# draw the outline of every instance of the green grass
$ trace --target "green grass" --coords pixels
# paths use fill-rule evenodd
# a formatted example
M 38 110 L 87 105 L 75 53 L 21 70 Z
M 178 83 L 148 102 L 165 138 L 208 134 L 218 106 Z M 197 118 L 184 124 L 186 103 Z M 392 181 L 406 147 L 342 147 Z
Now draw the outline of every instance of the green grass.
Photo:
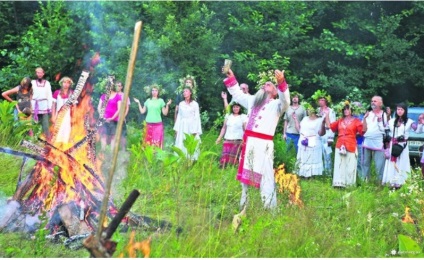
M 424 216 L 424 203 L 422 198 L 423 184 L 419 172 L 416 168 L 407 184 L 395 192 L 372 183 L 363 183 L 359 186 L 346 189 L 335 189 L 331 187 L 331 177 L 322 177 L 300 182 L 302 190 L 301 196 L 305 208 L 289 205 L 287 194 L 278 194 L 278 208 L 274 211 L 264 210 L 259 195 L 259 191 L 253 188 L 249 189 L 249 204 L 247 210 L 247 216 L 243 218 L 239 230 L 235 233 L 232 227 L 233 215 L 238 213 L 241 190 L 239 182 L 235 180 L 236 168 L 221 169 L 218 164 L 221 146 L 213 144 L 218 133 L 210 132 L 202 135 L 202 155 L 197 163 L 191 165 L 183 160 L 173 163 L 169 163 L 178 157 L 171 152 L 169 146 L 171 142 L 167 142 L 165 154 L 154 153 L 137 145 L 137 141 L 130 141 L 133 145 L 125 177 L 117 187 L 115 203 L 119 207 L 128 194 L 134 189 L 138 189 L 141 194 L 132 208 L 133 213 L 171 222 L 173 228 L 154 235 L 151 247 L 151 257 L 170 257 L 174 258 L 197 257 L 309 257 L 391 257 L 393 252 L 393 257 L 418 257 L 424 246 L 422 241 Z M 70 250 L 60 243 L 54 244 L 44 239 L 40 231 L 31 238 L 28 234 L 6 233 L 0 234 L 0 257 L 89 257 L 88 250 Z M 20 161 L 7 155 L 0 155 L 0 165 L 2 172 L 0 191 L 5 198 L 13 196 L 20 165 Z M 276 139 L 276 161 L 291 164 L 294 159 L 292 154 L 285 152 L 284 143 Z M 116 232 L 112 239 L 118 243 L 115 257 L 125 250 L 131 233 Z M 400 245 L 400 234 L 408 237 L 421 248 L 406 256 L 406 249 L 410 244 Z M 418 225 L 405 225 L 401 220 L 407 205 Z M 136 241 L 143 240 L 154 233 L 147 230 L 137 230 Z M 181 233 L 177 232 L 177 227 L 182 229 Z

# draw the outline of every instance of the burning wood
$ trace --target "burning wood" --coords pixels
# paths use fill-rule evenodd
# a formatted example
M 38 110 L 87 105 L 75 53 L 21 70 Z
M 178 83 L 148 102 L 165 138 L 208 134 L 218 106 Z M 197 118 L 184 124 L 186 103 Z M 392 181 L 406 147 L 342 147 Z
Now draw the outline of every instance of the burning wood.
M 46 214 L 48 220 L 46 227 L 50 230 L 53 238 L 58 236 L 54 234 L 63 234 L 70 238 L 66 243 L 70 245 L 77 242 L 82 245 L 82 240 L 94 232 L 99 224 L 99 214 L 105 192 L 105 181 L 100 169 L 100 162 L 96 161 L 95 138 L 98 128 L 103 122 L 102 116 L 93 126 L 94 109 L 91 105 L 91 98 L 87 89 L 92 88 L 88 82 L 89 73 L 84 71 L 81 75 L 75 90 L 71 97 L 59 111 L 57 119 L 52 127 L 51 140 L 40 140 L 39 145 L 24 141 L 21 145 L 34 153 L 28 153 L 0 147 L 1 152 L 23 157 L 24 163 L 29 158 L 38 161 L 23 181 L 19 176 L 16 192 L 6 206 L 6 211 L 0 219 L 0 232 L 14 232 L 18 231 L 29 232 L 35 231 L 41 224 L 39 216 Z M 114 251 L 113 243 L 108 240 L 117 229 L 119 224 L 138 226 L 158 230 L 154 221 L 146 222 L 150 218 L 137 216 L 133 214 L 126 216 L 139 193 L 130 195 L 130 203 L 124 205 L 122 210 L 118 211 L 111 199 L 107 200 L 107 217 L 114 218 L 105 233 L 104 247 L 110 252 Z M 69 143 L 55 142 L 65 113 L 72 112 L 71 131 Z M 110 77 L 107 88 L 109 92 L 113 84 L 113 77 Z

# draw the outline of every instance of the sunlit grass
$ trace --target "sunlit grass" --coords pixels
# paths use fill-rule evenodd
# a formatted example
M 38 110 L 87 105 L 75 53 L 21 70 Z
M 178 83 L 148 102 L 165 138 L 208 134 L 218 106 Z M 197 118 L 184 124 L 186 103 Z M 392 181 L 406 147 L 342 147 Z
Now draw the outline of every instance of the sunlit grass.
M 332 189 L 330 177 L 320 177 L 310 180 L 301 180 L 303 209 L 289 204 L 287 194 L 278 194 L 278 207 L 275 211 L 264 210 L 259 195 L 259 191 L 253 188 L 249 189 L 249 202 L 246 215 L 236 233 L 232 227 L 233 216 L 239 212 L 239 202 L 241 190 L 239 182 L 235 180 L 236 167 L 221 169 L 218 164 L 221 147 L 213 144 L 217 134 L 212 132 L 202 136 L 202 152 L 209 151 L 215 153 L 204 157 L 192 165 L 181 160 L 168 165 L 155 154 L 151 157 L 153 162 L 146 161 L 148 150 L 143 150 L 133 142 L 136 153 L 132 151 L 127 167 L 127 174 L 117 189 L 120 195 L 116 202 L 118 208 L 133 189 L 139 190 L 141 194 L 130 211 L 136 214 L 170 222 L 173 227 L 156 234 L 149 230 L 137 230 L 136 240 L 141 241 L 152 235 L 151 257 L 284 257 L 390 257 L 393 252 L 399 252 L 399 234 L 409 236 L 423 249 L 422 236 L 423 232 L 424 208 L 422 197 L 423 185 L 418 169 L 415 169 L 406 185 L 399 190 L 393 191 L 372 182 L 345 189 Z M 87 257 L 89 252 L 84 249 L 73 251 L 60 244 L 45 243 L 46 251 L 36 254 L 31 247 L 35 240 L 27 239 L 25 235 L 13 234 L 0 234 L 0 243 L 6 250 L 0 253 L 0 257 Z M 19 162 L 13 162 L 5 156 L 0 156 L 0 164 L 11 165 L 7 180 L 2 180 L 1 190 L 4 195 L 11 196 L 15 188 Z M 126 247 L 130 234 L 116 232 L 111 240 L 118 242 L 117 250 L 114 256 L 118 256 Z M 401 221 L 406 206 L 410 207 L 413 218 L 419 223 L 411 229 Z M 294 159 L 287 153 L 279 149 L 286 149 L 277 140 L 276 155 L 287 154 L 287 158 L 275 158 L 281 162 L 289 162 Z M 27 251 L 25 255 L 18 252 L 17 248 Z M 167 156 L 174 154 L 166 148 Z M 393 256 L 403 256 L 396 253 Z

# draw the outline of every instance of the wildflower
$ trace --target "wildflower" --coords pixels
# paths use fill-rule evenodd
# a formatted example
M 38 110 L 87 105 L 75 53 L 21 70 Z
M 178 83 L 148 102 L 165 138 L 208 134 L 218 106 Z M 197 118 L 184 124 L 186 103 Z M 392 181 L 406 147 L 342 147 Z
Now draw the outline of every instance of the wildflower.
M 372 219 L 372 215 L 370 211 L 367 215 L 367 222 L 371 223 Z
M 346 230 L 349 231 L 352 229 L 349 227 L 347 227 Z
M 394 249 L 392 250 L 391 251 L 391 255 L 396 255 L 396 253 L 397 253 L 395 249 Z

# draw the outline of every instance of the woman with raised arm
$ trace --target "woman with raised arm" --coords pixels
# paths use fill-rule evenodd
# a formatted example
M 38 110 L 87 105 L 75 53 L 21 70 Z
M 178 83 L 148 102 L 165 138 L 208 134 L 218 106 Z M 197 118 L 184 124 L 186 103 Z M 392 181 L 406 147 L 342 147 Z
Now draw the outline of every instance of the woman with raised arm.
M 147 88 L 151 94 L 151 98 L 147 99 L 144 104 L 144 106 L 141 106 L 140 101 L 136 98 L 133 99 L 138 105 L 140 113 L 143 114 L 147 112 L 146 119 L 146 133 L 144 137 L 144 144 L 156 146 L 162 149 L 163 148 L 164 132 L 164 128 L 161 115 L 162 113 L 165 117 L 169 111 L 169 105 L 173 102 L 170 98 L 166 104 L 162 98 L 159 98 L 160 91 L 161 89 L 159 85 L 153 84 Z

